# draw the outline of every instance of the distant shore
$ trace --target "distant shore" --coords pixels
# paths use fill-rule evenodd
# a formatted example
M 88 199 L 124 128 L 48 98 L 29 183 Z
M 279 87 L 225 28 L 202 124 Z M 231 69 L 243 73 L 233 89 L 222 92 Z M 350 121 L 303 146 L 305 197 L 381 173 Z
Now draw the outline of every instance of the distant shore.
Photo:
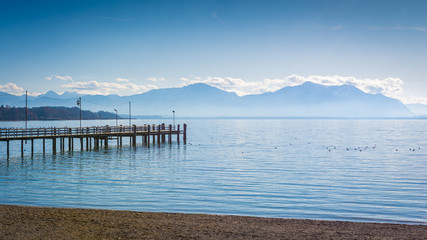
M 268 218 L 220 215 L 192 214 L 161 213 L 103 210 L 35 207 L 0 205 L 0 238 L 9 239 L 228 239 L 375 239 L 427 239 L 427 225 L 417 225 L 331 221 L 292 219 Z

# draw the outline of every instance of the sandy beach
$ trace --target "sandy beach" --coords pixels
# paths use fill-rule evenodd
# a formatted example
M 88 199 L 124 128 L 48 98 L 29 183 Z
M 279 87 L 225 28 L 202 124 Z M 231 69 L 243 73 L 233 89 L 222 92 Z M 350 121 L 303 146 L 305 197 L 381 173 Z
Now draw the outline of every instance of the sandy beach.
M 328 221 L 291 219 L 267 218 L 217 215 L 162 213 L 102 210 L 35 207 L 0 205 L 0 239 L 427 239 L 427 225 L 417 225 Z

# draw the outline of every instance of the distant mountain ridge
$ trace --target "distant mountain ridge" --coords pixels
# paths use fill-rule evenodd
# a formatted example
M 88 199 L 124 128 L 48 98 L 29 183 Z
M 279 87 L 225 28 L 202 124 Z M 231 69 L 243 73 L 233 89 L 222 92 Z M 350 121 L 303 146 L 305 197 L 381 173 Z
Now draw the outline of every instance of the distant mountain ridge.
M 406 105 L 410 110 L 410 111 L 419 116 L 427 116 L 427 105 L 423 104 L 408 104 Z
M 327 86 L 308 82 L 298 86 L 285 87 L 274 92 L 267 92 L 262 94 L 239 96 L 235 93 L 222 90 L 203 83 L 198 83 L 178 88 L 155 89 L 145 93 L 121 97 L 117 95 L 82 95 L 82 107 L 86 110 L 97 111 L 102 110 L 111 112 L 116 109 L 122 114 L 126 114 L 128 110 L 128 101 L 132 102 L 132 115 L 151 115 L 170 116 L 173 110 L 182 117 L 338 117 L 361 118 L 372 117 L 376 118 L 387 117 L 410 117 L 414 115 L 404 104 L 397 100 L 380 94 L 368 94 L 351 85 Z M 78 95 L 74 93 L 65 93 L 60 95 L 50 91 L 45 94 L 29 99 L 29 106 L 75 106 Z M 1 92 L 0 97 L 1 104 L 15 106 L 22 106 L 26 103 L 24 98 Z

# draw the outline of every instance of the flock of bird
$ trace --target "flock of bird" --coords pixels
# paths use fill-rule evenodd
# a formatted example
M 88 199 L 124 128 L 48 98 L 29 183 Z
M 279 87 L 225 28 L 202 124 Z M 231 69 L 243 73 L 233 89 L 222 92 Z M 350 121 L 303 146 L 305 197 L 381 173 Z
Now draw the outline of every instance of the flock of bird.
M 353 148 L 345 147 L 346 151 L 352 151 L 354 148 L 354 151 L 358 151 L 360 152 L 370 149 L 374 150 L 377 147 L 376 144 L 372 147 L 367 146 L 363 147 L 359 147 Z M 420 147 L 416 148 L 409 147 L 409 151 L 415 152 L 417 150 L 421 150 L 421 148 Z M 331 151 L 332 150 L 336 150 L 336 147 L 326 147 L 326 151 L 327 149 L 330 153 Z M 400 150 L 397 147 L 395 150 L 396 152 Z
M 374 146 L 353 147 L 346 147 L 345 150 L 348 151 L 357 151 L 361 152 L 366 151 L 370 149 L 375 150 L 377 147 L 376 143 Z M 421 150 L 421 147 L 408 147 L 409 151 L 413 152 Z M 335 146 L 328 146 L 324 147 L 330 152 L 338 149 L 337 148 L 336 146 Z M 289 143 L 289 146 L 293 146 L 295 144 L 293 143 Z M 397 152 L 400 150 L 397 148 L 395 148 L 395 151 Z M 273 148 L 277 150 L 279 148 L 276 146 Z M 213 138 L 211 138 L 211 143 L 213 143 Z M 311 144 L 311 142 L 307 142 L 307 144 Z M 293 138 L 296 140 L 299 138 Z M 223 141 L 219 140 L 220 143 Z M 192 145 L 191 143 L 188 145 Z M 247 139 L 247 136 L 246 137 Z M 243 155 L 243 152 L 242 153 Z

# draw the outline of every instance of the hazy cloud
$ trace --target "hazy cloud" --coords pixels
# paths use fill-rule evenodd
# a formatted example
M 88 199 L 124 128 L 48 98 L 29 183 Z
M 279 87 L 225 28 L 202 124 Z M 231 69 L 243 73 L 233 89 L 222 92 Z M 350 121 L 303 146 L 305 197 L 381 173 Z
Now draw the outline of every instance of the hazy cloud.
M 212 17 L 218 21 L 219 22 L 223 24 L 225 24 L 225 21 L 224 21 L 218 16 L 216 12 L 213 12 L 212 15 Z
M 25 91 L 22 87 L 20 87 L 13 83 L 8 83 L 4 85 L 0 85 L 0 92 L 4 92 L 15 95 L 20 95 L 26 92 Z
M 130 82 L 130 80 L 125 78 L 116 78 L 116 81 L 119 82 Z
M 414 31 L 423 32 L 427 32 L 427 27 L 414 26 L 408 27 L 401 26 L 389 27 L 370 26 L 369 26 L 366 28 L 369 30 L 376 31 L 381 30 L 398 31 Z
M 118 94 L 119 95 L 129 95 L 141 93 L 148 91 L 152 89 L 157 89 L 158 87 L 154 85 L 150 84 L 146 85 L 139 85 L 132 83 L 124 81 L 112 82 L 107 82 L 90 81 L 86 82 L 74 82 L 67 84 L 62 85 L 62 87 L 67 89 L 81 94 L 100 95 Z
M 333 30 L 341 30 L 343 27 L 343 25 L 337 25 L 331 28 Z
M 48 77 L 46 77 L 46 80 L 50 80 L 48 81 L 54 80 L 69 81 L 73 81 L 73 80 L 71 76 L 62 76 L 56 75 L 52 75 Z
M 157 82 L 167 80 L 164 78 L 147 78 L 146 80 L 154 82 Z

